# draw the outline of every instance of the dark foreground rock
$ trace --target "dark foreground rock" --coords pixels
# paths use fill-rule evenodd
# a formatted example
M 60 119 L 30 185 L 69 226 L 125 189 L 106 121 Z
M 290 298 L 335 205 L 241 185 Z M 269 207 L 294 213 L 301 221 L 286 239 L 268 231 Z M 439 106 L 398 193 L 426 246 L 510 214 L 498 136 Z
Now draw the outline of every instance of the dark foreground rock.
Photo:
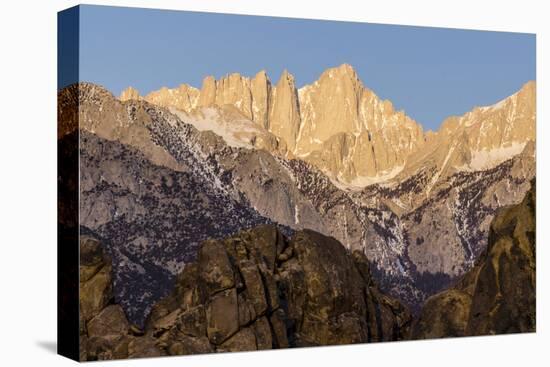
M 408 310 L 397 301 L 381 293 L 372 280 L 367 259 L 361 252 L 350 253 L 336 240 L 311 231 L 299 231 L 289 241 L 274 225 L 263 225 L 222 240 L 207 240 L 200 245 L 197 261 L 186 266 L 178 277 L 174 291 L 154 306 L 142 331 L 129 323 L 120 307 L 112 302 L 110 280 L 110 260 L 103 255 L 99 242 L 88 237 L 81 239 L 81 245 L 91 249 L 88 261 L 82 261 L 81 272 L 82 287 L 89 289 L 81 294 L 81 305 L 86 305 L 81 320 L 81 359 L 85 360 L 257 350 L 264 349 L 400 340 L 408 337 L 411 316 Z
M 418 319 L 414 324 L 412 335 L 414 339 L 498 334 L 509 333 L 532 332 L 536 331 L 536 280 L 535 276 L 536 264 L 535 234 L 536 230 L 536 195 L 535 182 L 533 179 L 531 189 L 520 204 L 502 209 L 493 220 L 490 229 L 488 249 L 478 261 L 476 266 L 453 288 L 435 295 L 428 299 Z
M 130 324 L 121 306 L 115 303 L 112 290 L 111 259 L 104 253 L 100 241 L 88 236 L 81 236 L 80 245 L 80 343 L 82 360 L 94 360 L 193 354 L 309 346 L 525 332 L 535 332 L 535 183 L 521 204 L 501 210 L 492 223 L 487 251 L 478 261 L 476 266 L 453 287 L 428 299 L 417 319 L 413 323 L 409 311 L 398 301 L 381 293 L 372 279 L 367 259 L 360 251 L 350 253 L 335 239 L 308 230 L 298 232 L 290 239 L 281 234 L 277 227 L 270 225 L 259 226 L 222 240 L 208 240 L 200 244 L 197 261 L 187 265 L 179 275 L 172 293 L 154 305 L 143 328 Z
M 130 324 L 121 306 L 114 303 L 113 289 L 112 266 L 111 258 L 104 251 L 102 245 L 97 239 L 87 236 L 80 236 L 80 293 L 79 297 L 80 309 L 80 360 L 102 360 L 137 357 L 160 356 L 165 354 L 155 343 L 152 339 L 142 335 L 144 334 L 134 326 Z

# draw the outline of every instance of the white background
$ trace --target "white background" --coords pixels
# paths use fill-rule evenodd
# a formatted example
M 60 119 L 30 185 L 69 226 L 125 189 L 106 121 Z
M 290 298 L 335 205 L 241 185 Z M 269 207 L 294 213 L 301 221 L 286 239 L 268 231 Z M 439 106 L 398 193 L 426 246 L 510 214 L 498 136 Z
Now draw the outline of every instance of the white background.
M 31 366 L 69 365 L 73 362 L 55 355 L 56 325 L 56 12 L 78 2 L 56 0 L 32 1 L 2 0 L 0 7 L 0 196 L 0 366 L 24 365 Z M 385 23 L 512 31 L 537 33 L 537 65 L 538 113 L 537 117 L 538 181 L 537 277 L 538 282 L 537 303 L 537 333 L 528 335 L 467 338 L 435 341 L 388 343 L 352 346 L 185 357 L 114 362 L 110 365 L 171 365 L 231 366 L 358 365 L 381 366 L 400 364 L 430 366 L 498 365 L 533 366 L 549 363 L 549 253 L 547 246 L 550 241 L 548 206 L 549 190 L 548 167 L 549 135 L 548 107 L 549 43 L 548 11 L 545 0 L 483 1 L 458 0 L 452 1 L 395 0 L 360 1 L 344 0 L 322 1 L 277 0 L 175 1 L 153 1 L 93 1 L 97 4 L 120 5 L 324 19 L 350 20 Z

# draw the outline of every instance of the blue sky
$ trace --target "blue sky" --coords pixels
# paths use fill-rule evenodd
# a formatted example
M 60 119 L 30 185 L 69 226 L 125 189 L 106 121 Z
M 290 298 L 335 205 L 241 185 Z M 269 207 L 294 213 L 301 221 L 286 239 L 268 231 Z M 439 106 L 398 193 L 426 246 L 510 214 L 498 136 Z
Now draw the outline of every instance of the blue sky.
M 144 94 L 164 86 L 173 87 L 185 82 L 199 88 L 205 75 L 213 75 L 217 78 L 231 72 L 252 76 L 261 69 L 265 69 L 273 82 L 277 81 L 283 69 L 287 69 L 295 76 L 298 87 L 313 82 L 326 68 L 348 63 L 352 65 L 365 85 L 373 90 L 381 97 L 392 101 L 397 109 L 401 109 L 428 129 L 436 129 L 446 117 L 465 113 L 475 106 L 492 104 L 515 92 L 527 81 L 535 79 L 535 36 L 530 34 L 476 31 L 282 18 L 94 6 L 82 6 L 80 12 L 80 80 L 101 84 L 116 95 L 127 86 L 132 85 Z

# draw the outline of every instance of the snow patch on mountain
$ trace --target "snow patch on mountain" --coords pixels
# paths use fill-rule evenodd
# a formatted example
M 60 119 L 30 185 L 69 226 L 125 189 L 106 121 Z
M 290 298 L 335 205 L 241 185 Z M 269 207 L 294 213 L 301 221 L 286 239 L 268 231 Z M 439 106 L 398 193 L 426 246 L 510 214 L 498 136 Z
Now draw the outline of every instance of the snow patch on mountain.
M 469 164 L 458 167 L 456 168 L 460 171 L 475 171 L 486 170 L 495 167 L 505 161 L 519 154 L 524 150 L 526 143 L 519 143 L 515 142 L 508 146 L 491 149 L 484 149 L 472 152 L 471 160 Z
M 382 183 L 390 180 L 395 177 L 403 170 L 404 166 L 400 165 L 388 170 L 380 172 L 378 175 L 372 176 L 358 176 L 356 177 L 348 183 L 343 182 L 343 180 L 339 177 L 331 180 L 334 185 L 340 189 L 347 191 L 360 191 L 367 186 Z
M 252 121 L 245 118 L 226 120 L 218 108 L 208 107 L 193 112 L 195 113 L 189 113 L 173 108 L 169 110 L 183 121 L 192 125 L 199 131 L 211 131 L 222 138 L 230 146 L 238 148 L 254 149 L 253 141 L 255 136 L 267 133 L 266 131 Z

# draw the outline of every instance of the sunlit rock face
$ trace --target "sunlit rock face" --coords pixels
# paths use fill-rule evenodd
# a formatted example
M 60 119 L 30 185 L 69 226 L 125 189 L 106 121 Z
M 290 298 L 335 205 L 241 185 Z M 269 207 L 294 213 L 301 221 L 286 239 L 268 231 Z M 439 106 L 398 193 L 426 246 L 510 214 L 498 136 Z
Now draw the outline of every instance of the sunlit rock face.
M 358 189 L 374 184 L 389 181 L 398 176 L 398 180 L 411 175 L 429 161 L 435 168 L 434 184 L 443 176 L 462 170 L 473 171 L 491 168 L 519 153 L 535 138 L 535 82 L 526 83 L 520 91 L 492 106 L 478 107 L 462 116 L 447 118 L 437 132 L 424 132 L 421 125 L 401 111 L 396 111 L 389 100 L 381 100 L 374 92 L 363 85 L 352 66 L 345 64 L 325 70 L 315 82 L 297 89 L 293 75 L 285 70 L 276 84 L 272 84 L 265 71 L 260 71 L 252 79 L 234 72 L 217 80 L 210 76 L 205 78 L 200 90 L 184 84 L 174 89 L 162 88 L 142 98 L 161 107 L 170 107 L 189 113 L 206 108 L 223 108 L 234 107 L 234 121 L 246 119 L 253 122 L 276 138 L 279 144 L 261 147 L 286 157 L 297 157 L 310 163 L 321 170 L 335 182 L 351 189 Z M 130 87 L 121 94 L 121 100 L 142 99 L 136 90 Z
M 349 64 L 325 71 L 316 82 L 298 89 L 291 74 L 286 71 L 273 85 L 264 71 L 250 78 L 235 73 L 217 80 L 207 76 L 200 90 L 184 85 L 174 89 L 165 88 L 142 97 L 131 88 L 118 100 L 102 87 L 86 83 L 60 92 L 60 104 L 61 136 L 76 128 L 69 120 L 80 116 L 80 128 L 90 135 L 81 147 L 90 159 L 86 168 L 83 225 L 122 244 L 131 242 L 140 255 L 127 258 L 147 270 L 142 277 L 139 266 L 125 266 L 123 272 L 137 284 L 151 274 L 156 284 L 147 302 L 161 294 L 182 266 L 193 259 L 199 240 L 252 225 L 274 222 L 293 230 L 310 229 L 338 240 L 346 249 L 363 251 L 371 265 L 372 273 L 380 288 L 418 311 L 426 298 L 443 289 L 470 270 L 487 246 L 491 220 L 500 208 L 521 202 L 535 173 L 535 82 L 527 83 L 520 91 L 492 106 L 476 108 L 462 116 L 448 118 L 437 132 L 422 132 L 421 126 L 364 87 Z M 210 211 L 210 219 L 183 226 L 178 220 Z M 171 225 L 160 231 L 138 232 L 145 227 L 139 220 L 156 225 Z M 114 223 L 132 229 L 126 233 L 130 239 L 114 236 L 120 232 Z M 139 177 L 135 167 L 148 167 Z M 78 100 L 78 109 L 70 107 Z M 225 224 L 224 217 L 234 218 Z

